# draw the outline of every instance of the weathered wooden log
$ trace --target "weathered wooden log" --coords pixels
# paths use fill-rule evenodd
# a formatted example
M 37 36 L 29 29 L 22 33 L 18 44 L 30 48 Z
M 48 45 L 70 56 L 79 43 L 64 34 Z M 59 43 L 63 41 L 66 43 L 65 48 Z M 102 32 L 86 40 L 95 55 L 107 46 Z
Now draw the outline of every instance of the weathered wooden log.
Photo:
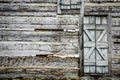
M 67 32 L 61 31 L 63 32 L 59 31 L 43 31 L 45 30 L 41 31 L 28 31 L 30 30 L 26 31 L 27 30 L 23 31 L 19 30 L 14 31 L 16 30 L 12 31 L 13 30 L 9 31 L 10 30 L 6 31 L 1 31 L 1 34 L 0 34 L 2 42 L 3 40 L 6 41 L 46 41 L 44 42 L 50 41 L 51 42 L 56 41 L 60 41 L 64 42 L 64 40 L 65 38 L 67 42 L 69 40 L 73 40 L 77 39 L 78 32 Z M 74 37 L 75 36 L 77 37 Z
M 16 3 L 21 2 L 23 2 L 34 3 L 32 2 L 36 3 L 34 2 L 39 3 L 57 3 L 57 0 L 0 0 L 1 3 L 14 2 L 18 2 Z
M 78 70 L 69 69 L 65 68 L 67 69 L 22 69 L 22 70 L 21 72 L 18 68 L 18 71 L 15 72 L 15 71 L 11 69 L 11 72 L 3 74 L 0 74 L 0 78 L 4 78 L 2 77 L 7 78 L 23 78 L 23 79 L 27 77 L 31 78 L 35 78 L 36 77 L 44 79 L 45 78 L 47 80 L 52 79 L 53 80 L 57 79 L 61 80 L 59 79 L 64 80 L 67 78 L 68 79 L 74 79 L 78 78 L 78 73 L 77 75 L 78 71 Z M 4 69 L 8 71 L 10 70 L 8 69 Z
M 50 18 L 52 17 L 6 17 L 2 16 L 4 17 L 1 16 L 0 20 L 0 24 L 30 24 L 39 25 L 37 24 L 42 25 L 47 25 L 60 24 L 67 24 L 78 25 L 78 19 L 71 18 L 61 19 L 54 17 Z
M 4 67 L 0 67 L 0 69 L 4 69 L 5 66 L 7 68 L 8 67 L 9 68 L 13 68 L 11 67 L 16 68 L 42 68 L 42 67 L 39 67 L 41 66 L 45 66 L 47 67 L 43 67 L 44 68 L 52 68 L 52 65 L 54 69 L 55 68 L 59 67 L 57 68 L 72 67 L 78 67 L 78 58 L 72 57 L 63 58 L 51 56 L 45 57 L 40 56 L 42 57 L 30 57 L 32 56 L 27 57 L 21 56 L 23 57 L 7 57 L 3 56 L 5 57 L 0 56 L 0 66 L 4 66 Z M 27 67 L 24 67 L 25 66 Z
M 34 50 L 47 51 L 56 52 L 54 51 L 58 52 L 65 49 L 68 50 L 75 50 L 76 49 L 77 51 L 77 42 L 70 42 L 64 43 L 60 42 L 62 43 L 57 42 L 59 43 L 51 42 L 7 42 L 3 41 L 5 42 L 0 42 L 0 50 Z
M 33 17 L 31 16 L 36 17 L 56 17 L 57 14 L 54 12 L 0 12 L 0 16 L 22 16 L 20 17 L 26 16 L 31 17 L 29 16 Z
M 72 29 L 78 29 L 78 25 L 71 25 L 73 24 L 69 25 L 63 25 L 65 24 L 61 25 L 63 24 L 59 25 L 60 24 L 56 25 L 45 25 L 47 24 L 43 25 L 39 25 L 25 24 L 0 24 L 0 28 L 8 28 L 15 29 L 13 28 L 22 29 L 69 29 L 67 30 Z
M 5 12 L 3 11 L 7 12 L 5 11 L 10 12 L 12 11 L 17 12 L 28 12 L 26 11 L 33 12 L 55 12 L 56 10 L 56 4 L 51 4 L 47 5 L 47 3 L 38 4 L 36 3 L 37 4 L 33 3 L 35 4 L 31 3 L 33 4 L 29 3 L 12 3 L 10 4 L 0 3 L 0 11 L 1 11 Z
M 78 50 L 77 42 L 71 43 L 67 42 L 69 43 L 65 43 L 61 42 L 63 43 L 55 42 L 57 43 L 53 42 L 1 42 L 0 45 L 1 45 L 0 48 L 1 50 L 0 55 L 3 56 L 34 56 L 42 54 L 76 54 L 78 53 L 77 50 L 78 52 L 77 48 Z
M 64 50 L 52 52 L 51 50 L 51 52 L 49 51 L 44 51 L 40 50 L 42 51 L 38 50 L 1 50 L 0 56 L 34 56 L 44 54 L 75 54 L 79 53 L 75 50 L 68 50 L 70 49 L 66 50 L 62 49 Z
M 84 0 L 86 4 L 87 3 L 115 3 L 120 2 L 119 0 Z

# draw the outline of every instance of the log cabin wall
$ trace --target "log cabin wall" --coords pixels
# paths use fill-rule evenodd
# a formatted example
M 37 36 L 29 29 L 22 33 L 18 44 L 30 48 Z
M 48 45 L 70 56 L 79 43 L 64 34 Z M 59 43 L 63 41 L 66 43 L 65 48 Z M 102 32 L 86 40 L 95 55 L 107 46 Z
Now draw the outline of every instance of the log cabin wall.
M 78 16 L 76 15 L 67 15 L 69 14 L 63 15 L 57 15 L 57 0 L 0 0 L 0 57 L 0 78 L 6 78 L 29 77 L 34 78 L 32 77 L 48 78 L 63 79 L 68 77 L 69 78 L 78 78 L 79 69 L 78 67 L 79 63 L 78 54 L 78 48 L 77 50 L 78 44 L 78 33 L 76 29 L 78 29 Z
M 79 52 L 79 44 L 78 46 L 79 40 L 79 36 L 78 32 L 79 28 L 79 10 L 71 11 L 65 10 L 61 10 L 61 13 L 58 14 L 57 7 L 58 7 L 57 0 L 0 0 L 0 78 L 9 78 L 30 77 L 32 78 L 37 77 L 48 78 L 46 79 L 53 78 L 57 79 L 72 78 L 79 78 L 80 74 L 79 75 L 80 66 L 81 62 L 80 64 L 79 54 L 83 54 Z M 109 25 L 107 26 L 110 26 L 109 31 L 109 63 L 110 73 L 113 75 L 120 75 L 120 46 L 119 42 L 120 30 L 120 1 L 118 0 L 85 0 L 85 5 L 84 3 L 85 9 L 84 7 L 85 11 L 84 15 L 87 16 L 91 15 L 93 16 L 95 15 L 108 16 L 109 20 Z

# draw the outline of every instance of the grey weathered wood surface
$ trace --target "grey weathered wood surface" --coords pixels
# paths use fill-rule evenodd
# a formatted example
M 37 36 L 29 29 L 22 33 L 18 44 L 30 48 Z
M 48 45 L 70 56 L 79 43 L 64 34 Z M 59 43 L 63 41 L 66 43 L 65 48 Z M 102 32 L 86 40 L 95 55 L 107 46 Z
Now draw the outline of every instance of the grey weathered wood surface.
M 112 69 L 113 67 L 112 71 L 114 75 L 119 75 L 120 73 L 119 74 L 120 64 L 120 25 L 119 21 L 120 23 L 120 18 L 118 17 L 113 16 L 112 19 L 112 26 L 111 30 L 112 38 L 111 42 L 112 46 L 112 51 L 111 49 L 112 57 Z
M 110 32 L 106 30 L 108 29 L 108 28 L 106 24 L 108 24 L 107 21 L 107 17 L 97 16 L 85 16 L 84 19 L 84 24 L 85 24 L 83 28 L 84 31 L 83 32 L 84 35 L 83 40 L 84 44 L 83 49 L 84 47 L 84 72 L 87 73 L 108 73 L 108 43 L 107 39 L 108 41 L 107 37 L 108 35 L 106 34 Z M 100 27 L 102 28 L 99 28 Z
M 77 46 L 78 48 L 77 42 L 78 44 L 78 31 L 73 31 L 77 29 L 78 29 L 78 15 L 68 15 L 70 14 L 62 15 L 57 15 L 57 0 L 6 0 L 0 0 L 0 57 L 0 78 L 7 77 L 5 78 L 26 77 L 35 77 L 50 78 L 63 79 L 68 77 L 73 78 L 79 77 L 78 76 L 78 67 L 79 63 L 78 62 L 78 58 L 79 56 L 77 50 L 78 52 Z M 32 56 L 39 56 L 37 57 L 30 57 Z M 3 66 L 4 68 L 1 67 Z M 35 67 L 32 66 L 37 66 Z
M 57 0 L 23 0 L 25 1 L 21 0 L 0 0 L 0 2 L 3 2 L 1 3 L 6 2 L 31 2 L 29 3 L 35 2 L 33 3 L 37 2 L 36 3 L 38 2 L 43 3 L 57 3 Z
M 46 57 L 42 56 L 44 57 L 34 57 L 30 56 L 26 57 L 22 56 L 24 57 L 0 57 L 1 61 L 0 59 L 0 66 L 8 66 L 12 67 L 19 66 L 24 66 L 22 67 L 26 66 L 30 67 L 29 66 L 31 67 L 34 66 L 32 67 L 37 66 L 35 67 L 40 66 L 51 66 L 62 67 L 66 66 L 73 67 L 78 67 L 78 59 L 76 58 L 62 58 L 64 59 L 57 57 L 48 57 L 50 56 Z
M 80 64 L 78 60 L 79 55 L 78 52 L 78 32 L 70 32 L 64 31 L 65 30 L 73 30 L 78 29 L 79 15 L 79 10 L 63 10 L 61 13 L 63 14 L 57 14 L 57 9 L 58 7 L 57 0 L 0 0 L 0 57 L 0 68 L 4 68 L 5 69 L 0 69 L 0 78 L 5 77 L 11 78 L 20 77 L 31 77 L 56 78 L 56 79 L 69 77 L 74 78 L 78 77 L 79 70 L 78 70 L 80 66 L 78 65 Z M 120 74 L 119 72 L 120 62 L 119 63 L 120 57 L 120 44 L 119 46 L 120 38 L 119 40 L 120 32 L 120 17 L 119 19 L 120 13 L 120 5 L 119 0 L 100 0 L 102 4 L 98 4 L 98 0 L 97 1 L 93 0 L 93 4 L 91 0 L 85 0 L 85 15 L 106 15 L 111 14 L 109 15 L 114 17 L 112 17 L 112 21 L 111 34 L 112 34 L 111 47 L 112 68 L 113 74 L 118 75 Z M 33 67 L 33 69 L 29 69 L 28 66 L 52 66 L 48 69 L 49 68 L 41 69 L 40 67 L 37 69 Z M 48 31 L 35 31 L 35 29 L 47 29 Z M 27 68 L 23 69 L 18 69 L 22 66 Z M 37 57 L 32 57 L 30 56 L 35 56 L 39 54 L 39 58 Z M 85 44 L 85 45 L 90 47 L 89 43 Z M 103 43 L 101 47 L 107 46 Z M 52 67 L 53 66 L 57 67 L 54 70 Z M 56 31 L 51 31 L 49 30 L 56 29 Z M 65 68 L 66 66 L 71 68 L 69 69 Z M 78 69 L 74 69 L 74 67 L 77 67 Z M 103 29 L 102 27 L 98 29 Z M 58 31 L 62 29 L 63 31 Z M 49 57 L 45 55 L 50 55 Z M 71 13 L 75 13 L 76 14 L 71 14 Z M 59 67 L 63 67 L 62 69 Z M 12 69 L 15 68 L 16 66 L 16 69 Z M 37 75 L 35 74 L 40 73 Z
M 78 73 L 78 70 L 66 69 L 41 69 L 37 68 L 39 69 L 2 69 L 8 73 L 4 73 L 0 75 L 0 78 L 4 78 L 2 77 L 7 78 L 21 78 L 19 77 L 23 78 L 21 77 L 26 78 L 26 77 L 29 78 L 27 77 L 31 78 L 35 78 L 36 77 L 41 78 L 42 76 L 42 79 L 49 79 L 47 80 L 52 79 L 66 79 L 67 78 L 74 79 L 79 77 L 77 73 Z

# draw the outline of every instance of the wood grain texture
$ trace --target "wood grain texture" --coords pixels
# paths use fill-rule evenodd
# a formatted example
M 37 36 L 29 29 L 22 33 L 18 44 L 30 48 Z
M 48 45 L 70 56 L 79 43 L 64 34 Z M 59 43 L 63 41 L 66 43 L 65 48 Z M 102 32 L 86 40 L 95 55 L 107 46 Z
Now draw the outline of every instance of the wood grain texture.
M 33 24 L 46 25 L 50 25 L 57 24 L 55 25 L 60 24 L 68 24 L 77 25 L 78 24 L 78 20 L 73 18 L 69 18 L 65 19 L 64 18 L 59 20 L 57 17 L 51 17 L 53 18 L 49 17 L 9 17 L 11 16 L 8 17 L 0 16 L 0 24 Z
M 65 25 L 63 24 L 62 26 L 62 23 L 59 27 L 59 25 L 50 25 L 44 24 L 46 25 L 41 25 L 37 24 L 39 25 L 35 24 L 36 25 L 32 24 L 34 25 L 30 24 L 0 24 L 0 28 L 13 29 L 29 29 L 27 30 L 32 29 L 69 29 L 67 30 L 72 29 L 78 29 L 78 26 L 76 25 L 71 25 L 73 24 L 69 25 Z
M 28 16 L 39 17 L 56 17 L 57 14 L 54 12 L 0 12 L 0 16 L 19 16 L 24 17 L 22 16 L 27 16 L 30 17 Z
M 75 30 L 79 28 L 79 9 L 73 10 L 62 10 L 61 14 L 57 14 L 57 7 L 59 3 L 57 5 L 57 0 L 0 0 L 0 67 L 5 69 L 0 69 L 0 78 L 5 77 L 9 78 L 20 77 L 32 77 L 55 78 L 57 79 L 69 77 L 74 78 L 78 77 L 79 69 L 80 64 L 78 57 L 79 57 L 78 52 L 78 32 L 69 32 L 67 31 Z M 111 20 L 112 20 L 111 24 L 112 24 L 111 32 L 110 32 L 112 37 L 111 42 L 112 47 L 111 51 L 112 55 L 112 68 L 112 72 L 115 76 L 119 74 L 119 67 L 120 62 L 119 58 L 120 54 L 120 49 L 119 45 L 120 41 L 119 37 L 120 35 L 120 17 L 119 19 L 120 13 L 120 5 L 119 0 L 85 0 L 85 15 L 106 15 L 110 14 L 111 17 L 114 16 Z M 93 42 L 92 44 L 87 43 L 86 42 L 85 46 L 88 47 L 94 46 Z M 104 43 L 99 47 L 101 47 L 105 48 L 109 46 Z M 50 31 L 40 31 L 40 29 L 47 29 Z M 38 67 L 40 68 L 36 67 L 31 68 L 31 66 L 40 66 Z M 21 66 L 26 66 L 26 68 L 24 67 L 20 69 Z M 103 29 L 103 27 L 100 27 L 99 30 Z M 93 29 L 93 28 L 89 26 L 89 29 Z M 37 55 L 39 57 L 31 57 Z M 34 30 L 39 29 L 39 32 Z M 56 29 L 56 32 L 51 30 Z M 81 41 L 79 45 L 82 45 Z M 41 69 L 44 67 L 46 69 Z M 59 30 L 63 30 L 64 31 L 59 31 Z M 96 44 L 100 45 L 100 43 Z M 80 54 L 82 54 L 81 52 L 80 50 Z M 45 66 L 49 66 L 49 68 L 47 67 Z M 97 3 L 102 3 L 100 4 Z
M 41 69 L 22 69 L 14 70 L 10 69 L 12 70 L 9 69 L 4 69 L 5 72 L 5 70 L 8 72 L 4 74 L 0 74 L 0 78 L 4 78 L 2 77 L 7 78 L 15 78 L 19 77 L 17 78 L 22 77 L 23 78 L 30 77 L 28 78 L 42 77 L 43 80 L 44 78 L 48 80 L 49 79 L 60 79 L 65 80 L 66 78 L 75 79 L 79 77 L 77 73 L 78 73 L 78 70 L 64 69 L 43 69 L 45 70 Z M 12 74 L 9 74 L 10 73 Z M 13 76 L 14 75 L 16 76 Z
M 0 78 L 9 78 L 24 77 L 22 78 L 27 77 L 34 77 L 32 78 L 36 77 L 49 78 L 55 78 L 53 79 L 58 78 L 56 79 L 61 78 L 65 78 L 67 77 L 74 78 L 78 77 L 78 58 L 63 58 L 48 56 L 50 57 L 34 57 L 28 56 L 30 57 L 25 57 L 21 56 L 23 57 L 0 57 Z M 70 76 L 71 75 L 73 76 Z
M 24 2 L 33 3 L 33 2 L 36 3 L 34 2 L 39 3 L 37 2 L 42 3 L 56 3 L 58 1 L 56 0 L 0 0 L 1 3 L 6 2 L 18 2 L 16 3 L 20 2 Z
M 57 68 L 57 66 L 62 68 L 63 66 L 63 68 L 66 67 L 78 67 L 78 59 L 76 58 L 67 58 L 53 57 L 55 56 L 51 57 L 53 56 L 49 57 L 51 56 L 45 57 L 34 57 L 30 56 L 26 57 L 22 56 L 24 57 L 0 57 L 0 61 L 1 59 L 0 63 L 1 69 L 3 65 L 4 67 L 8 68 L 6 67 L 10 68 L 9 67 L 13 68 L 11 67 L 15 68 L 13 67 L 20 68 L 20 65 L 22 69 L 22 65 L 24 69 L 24 65 L 25 66 L 29 68 L 31 67 L 32 69 L 32 66 L 37 68 L 37 65 L 39 69 L 41 65 L 42 66 L 46 66 L 47 69 L 47 66 L 51 68 L 52 68 L 53 65 L 53 69 L 55 65 L 56 67 L 54 68 Z

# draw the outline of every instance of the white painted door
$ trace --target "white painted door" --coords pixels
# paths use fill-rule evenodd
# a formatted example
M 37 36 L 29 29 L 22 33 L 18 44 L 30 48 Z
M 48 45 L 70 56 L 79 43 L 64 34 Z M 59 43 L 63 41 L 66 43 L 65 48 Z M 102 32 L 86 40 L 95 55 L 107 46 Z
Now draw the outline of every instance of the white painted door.
M 83 44 L 84 50 L 84 73 L 108 73 L 108 47 L 107 32 L 107 17 L 103 16 L 102 17 L 100 16 L 85 16 L 84 19 L 83 33 L 83 37 L 84 45 Z

